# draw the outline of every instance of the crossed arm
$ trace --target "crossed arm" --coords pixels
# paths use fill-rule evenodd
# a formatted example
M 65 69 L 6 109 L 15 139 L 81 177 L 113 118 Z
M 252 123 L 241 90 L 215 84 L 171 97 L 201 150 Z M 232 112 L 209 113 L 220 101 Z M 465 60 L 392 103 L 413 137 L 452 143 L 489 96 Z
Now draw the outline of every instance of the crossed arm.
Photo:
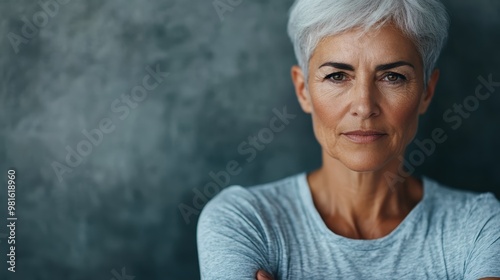
M 203 279 L 228 279 L 265 280 L 276 279 L 271 274 L 276 273 L 272 265 L 276 260 L 269 259 L 273 254 L 269 251 L 274 235 L 269 233 L 270 226 L 265 226 L 265 222 L 256 211 L 245 210 L 255 207 L 256 203 L 253 199 L 248 197 L 246 192 L 242 189 L 226 189 L 223 197 L 218 197 L 214 203 L 209 203 L 200 216 L 197 235 L 201 275 Z M 473 204 L 476 209 L 472 209 L 464 229 L 467 239 L 463 244 L 473 244 L 468 258 L 469 261 L 464 275 L 466 279 L 495 280 L 500 280 L 500 277 L 490 277 L 499 274 L 498 265 L 500 259 L 498 254 L 500 247 L 500 213 L 498 209 L 498 202 L 492 195 L 479 197 Z M 489 276 L 481 278 L 477 276 Z
M 258 270 L 258 271 L 256 274 L 256 280 L 274 280 L 274 278 L 269 274 L 263 270 Z M 489 277 L 485 278 L 481 278 L 478 280 L 500 280 L 500 278 L 498 277 Z

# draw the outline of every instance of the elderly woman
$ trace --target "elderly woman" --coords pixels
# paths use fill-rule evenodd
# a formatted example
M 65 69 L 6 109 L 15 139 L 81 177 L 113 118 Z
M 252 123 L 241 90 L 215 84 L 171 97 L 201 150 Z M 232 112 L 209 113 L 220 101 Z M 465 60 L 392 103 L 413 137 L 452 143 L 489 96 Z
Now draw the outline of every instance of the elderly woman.
M 448 19 L 443 5 L 436 0 L 297 0 L 291 9 L 288 30 L 300 66 L 292 66 L 291 75 L 297 97 L 303 111 L 311 115 L 315 135 L 322 149 L 322 166 L 313 172 L 296 174 L 278 181 L 251 187 L 231 186 L 224 190 L 206 205 L 198 221 L 197 236 L 202 279 L 470 279 L 500 279 L 500 262 L 500 204 L 492 193 L 479 194 L 452 189 L 424 176 L 417 179 L 404 170 L 402 161 L 406 148 L 416 134 L 419 116 L 425 113 L 433 97 L 439 74 L 434 67 L 447 35 Z M 432 135 L 437 142 L 444 135 Z

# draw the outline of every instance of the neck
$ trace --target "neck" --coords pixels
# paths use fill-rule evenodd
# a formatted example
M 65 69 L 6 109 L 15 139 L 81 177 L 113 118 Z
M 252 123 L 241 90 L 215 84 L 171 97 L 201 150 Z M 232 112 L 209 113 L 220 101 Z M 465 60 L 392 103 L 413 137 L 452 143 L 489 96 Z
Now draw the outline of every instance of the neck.
M 381 170 L 366 172 L 357 172 L 349 169 L 339 161 L 323 154 L 323 164 L 321 168 L 309 174 L 308 179 L 314 202 L 325 222 L 333 219 L 338 225 L 339 219 L 344 224 L 344 228 L 350 228 L 360 232 L 362 227 L 373 228 L 388 221 L 401 221 L 421 199 L 422 193 L 420 181 L 414 178 L 398 176 L 396 180 L 387 174 L 397 175 L 401 162 L 397 159 L 389 163 Z M 358 232 L 352 235 L 357 236 L 363 235 Z

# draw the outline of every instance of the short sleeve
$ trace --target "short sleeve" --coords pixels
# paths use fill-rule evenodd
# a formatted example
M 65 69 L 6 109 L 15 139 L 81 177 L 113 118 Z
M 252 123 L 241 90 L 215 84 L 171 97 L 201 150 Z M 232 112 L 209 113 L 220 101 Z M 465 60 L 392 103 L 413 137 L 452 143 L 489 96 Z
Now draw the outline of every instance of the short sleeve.
M 471 208 L 470 214 L 466 225 L 468 234 L 467 239 L 468 246 L 471 246 L 466 259 L 464 280 L 475 280 L 486 277 L 500 277 L 500 203 L 492 193 L 485 193 L 477 196 Z
M 268 247 L 269 233 L 264 229 L 263 222 L 256 208 L 256 198 L 247 190 L 240 186 L 231 186 L 224 190 L 211 200 L 203 209 L 197 225 L 197 242 L 201 279 L 206 280 L 242 279 L 255 280 L 256 271 L 262 269 L 271 272 L 268 255 Z

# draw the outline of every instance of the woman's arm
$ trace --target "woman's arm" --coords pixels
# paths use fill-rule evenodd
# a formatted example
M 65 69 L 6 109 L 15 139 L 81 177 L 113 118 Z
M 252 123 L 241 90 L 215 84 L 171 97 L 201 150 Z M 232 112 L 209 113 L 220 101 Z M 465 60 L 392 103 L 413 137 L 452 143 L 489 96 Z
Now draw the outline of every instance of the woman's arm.
M 466 244 L 470 246 L 470 250 L 465 263 L 465 272 L 464 279 L 468 280 L 487 279 L 500 279 L 494 277 L 500 277 L 500 203 L 492 193 L 486 193 L 478 196 L 474 201 L 472 205 L 467 223 L 464 229 L 467 233 L 467 237 Z
M 256 203 L 255 199 L 249 191 L 239 186 L 234 186 L 226 189 L 209 202 L 203 210 L 198 221 L 197 232 L 198 255 L 200 266 L 201 278 L 219 280 L 228 279 L 242 279 L 255 280 L 257 272 L 260 268 L 270 272 L 268 249 L 269 238 L 261 217 L 255 207 Z

